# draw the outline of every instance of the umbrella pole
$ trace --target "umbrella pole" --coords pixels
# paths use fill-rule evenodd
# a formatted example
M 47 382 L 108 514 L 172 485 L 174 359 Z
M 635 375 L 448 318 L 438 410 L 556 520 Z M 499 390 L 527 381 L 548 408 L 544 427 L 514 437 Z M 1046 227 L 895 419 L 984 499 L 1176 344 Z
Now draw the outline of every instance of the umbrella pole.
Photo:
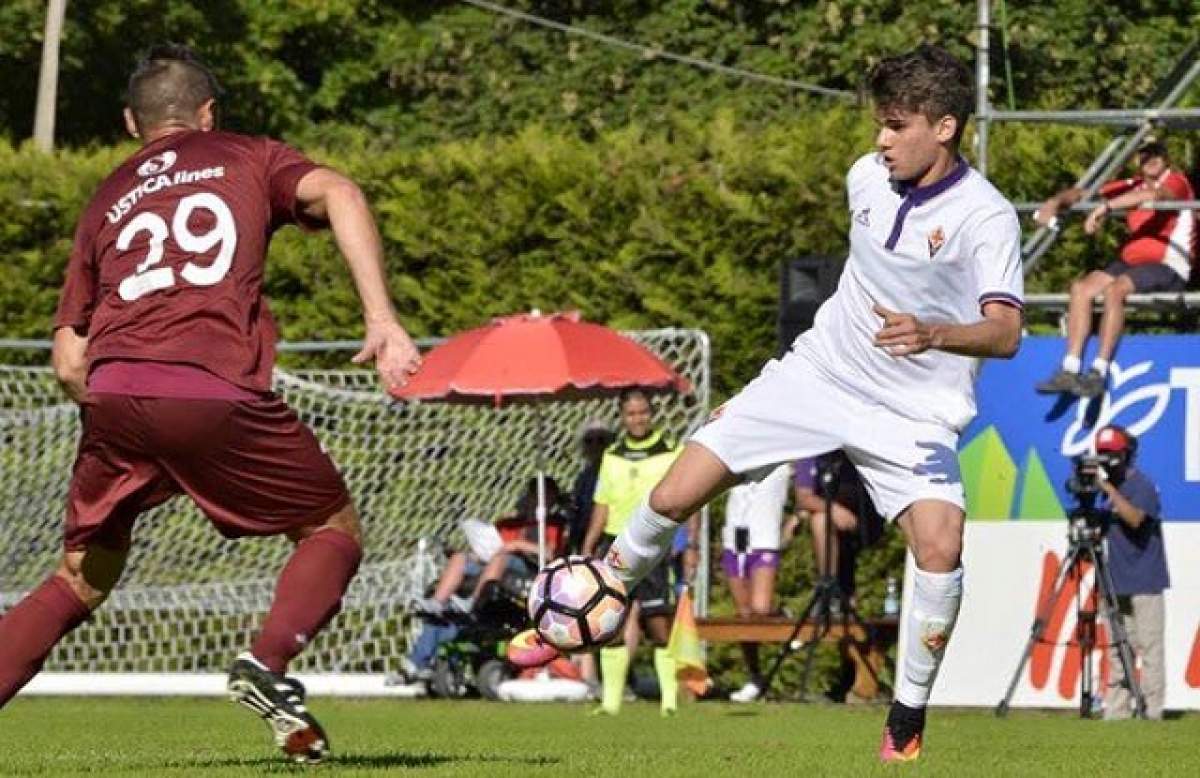
M 544 569 L 546 562 L 546 525 L 547 513 L 545 479 L 545 454 L 544 450 L 545 440 L 541 407 L 535 405 L 535 415 L 538 441 L 537 468 L 537 499 L 536 518 L 538 526 L 538 570 Z

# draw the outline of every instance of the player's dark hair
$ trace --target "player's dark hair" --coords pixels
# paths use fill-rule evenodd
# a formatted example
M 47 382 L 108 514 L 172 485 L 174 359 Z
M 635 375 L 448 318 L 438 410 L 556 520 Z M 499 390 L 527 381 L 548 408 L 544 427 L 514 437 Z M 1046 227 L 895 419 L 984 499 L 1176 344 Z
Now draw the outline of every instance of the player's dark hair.
M 635 397 L 639 397 L 652 405 L 650 395 L 648 391 L 640 387 L 626 387 L 619 392 L 618 399 L 618 408 L 623 410 L 627 402 Z
M 953 143 L 958 145 L 973 107 L 974 95 L 971 72 L 967 66 L 943 48 L 934 45 L 923 43 L 911 51 L 883 59 L 872 69 L 867 78 L 867 89 L 877 107 L 885 110 L 895 108 L 914 113 L 921 113 L 932 123 L 948 115 L 956 119 L 957 127 Z
M 188 47 L 175 44 L 162 44 L 150 48 L 139 61 L 129 79 L 126 95 L 126 104 L 132 112 L 138 129 L 142 132 L 170 121 L 186 121 L 192 118 L 204 103 L 219 97 L 221 90 L 214 76 Z

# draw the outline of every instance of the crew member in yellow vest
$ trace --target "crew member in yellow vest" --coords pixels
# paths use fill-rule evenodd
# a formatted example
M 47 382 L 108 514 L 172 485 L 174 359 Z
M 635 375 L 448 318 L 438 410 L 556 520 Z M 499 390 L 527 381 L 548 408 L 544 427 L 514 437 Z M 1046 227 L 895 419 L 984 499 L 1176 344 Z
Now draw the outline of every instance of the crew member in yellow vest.
M 681 449 L 673 438 L 653 425 L 653 409 L 648 395 L 641 389 L 627 389 L 619 397 L 621 435 L 606 451 L 601 462 L 590 523 L 582 548 L 584 555 L 603 558 L 612 542 L 623 529 L 636 508 L 667 471 Z M 624 645 L 601 648 L 600 657 L 603 688 L 602 705 L 598 712 L 616 714 L 620 710 L 628 669 L 643 629 L 655 646 L 654 663 L 662 695 L 661 709 L 664 715 L 673 715 L 677 706 L 676 664 L 666 650 L 674 610 L 669 560 L 665 559 L 630 593 L 631 606 L 624 632 Z M 694 518 L 688 525 L 689 546 L 684 566 L 694 568 L 696 556 L 696 522 Z

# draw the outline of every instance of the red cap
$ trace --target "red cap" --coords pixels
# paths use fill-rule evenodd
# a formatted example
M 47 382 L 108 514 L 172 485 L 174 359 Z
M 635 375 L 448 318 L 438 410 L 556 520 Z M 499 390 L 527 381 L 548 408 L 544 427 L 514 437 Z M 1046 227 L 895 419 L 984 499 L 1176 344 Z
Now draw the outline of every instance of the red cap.
M 1095 440 L 1095 447 L 1097 452 L 1113 452 L 1122 453 L 1128 451 L 1131 447 L 1131 440 L 1127 433 L 1118 427 L 1106 426 L 1097 433 Z

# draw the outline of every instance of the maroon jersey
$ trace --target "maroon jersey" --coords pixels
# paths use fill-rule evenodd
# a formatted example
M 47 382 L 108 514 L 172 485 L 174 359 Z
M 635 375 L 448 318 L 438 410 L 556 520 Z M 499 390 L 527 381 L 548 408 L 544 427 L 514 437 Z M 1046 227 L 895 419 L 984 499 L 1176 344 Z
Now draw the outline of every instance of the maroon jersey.
M 79 221 L 54 327 L 70 326 L 87 335 L 90 365 L 106 360 L 145 360 L 196 365 L 240 387 L 261 391 L 269 390 L 277 329 L 261 291 L 266 253 L 271 236 L 280 226 L 300 220 L 295 195 L 298 180 L 317 166 L 293 149 L 277 141 L 222 132 L 185 131 L 150 142 L 122 164 L 103 182 Z

